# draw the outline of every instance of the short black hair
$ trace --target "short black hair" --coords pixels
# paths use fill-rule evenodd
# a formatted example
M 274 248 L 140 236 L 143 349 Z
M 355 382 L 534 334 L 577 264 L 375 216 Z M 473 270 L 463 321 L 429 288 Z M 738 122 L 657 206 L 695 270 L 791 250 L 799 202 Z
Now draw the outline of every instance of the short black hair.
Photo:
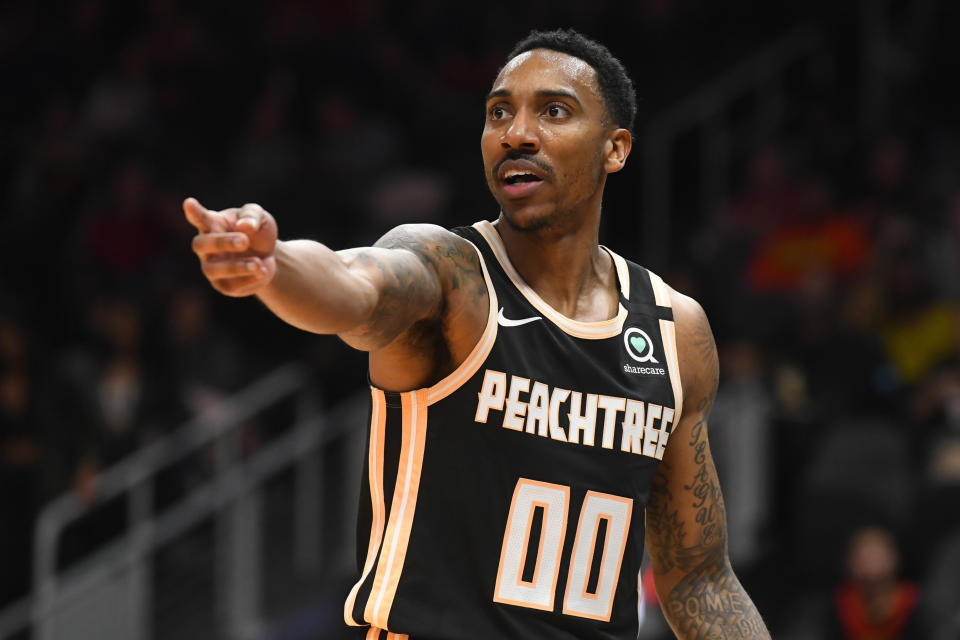
M 614 125 L 632 131 L 637 110 L 636 96 L 633 83 L 621 61 L 612 54 L 607 47 L 586 37 L 573 29 L 558 29 L 551 31 L 532 31 L 523 39 L 517 43 L 507 57 L 507 62 L 521 54 L 534 49 L 546 49 L 577 57 L 591 66 L 597 74 L 600 92 Z

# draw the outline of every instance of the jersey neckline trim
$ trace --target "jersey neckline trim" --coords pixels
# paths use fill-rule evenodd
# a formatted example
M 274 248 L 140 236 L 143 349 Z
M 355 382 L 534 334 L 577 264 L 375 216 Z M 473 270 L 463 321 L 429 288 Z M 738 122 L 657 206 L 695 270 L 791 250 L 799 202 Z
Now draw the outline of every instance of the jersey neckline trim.
M 530 303 L 536 309 L 562 330 L 572 336 L 584 339 L 603 339 L 619 335 L 629 312 L 623 305 L 618 303 L 618 314 L 607 320 L 592 322 L 584 322 L 567 317 L 556 310 L 540 297 L 532 287 L 524 281 L 509 259 L 501 238 L 494 226 L 488 221 L 479 221 L 473 225 L 487 243 L 506 274 L 513 284 Z M 628 268 L 624 259 L 612 251 L 600 245 L 613 259 L 620 290 L 624 297 L 629 299 L 630 285 Z

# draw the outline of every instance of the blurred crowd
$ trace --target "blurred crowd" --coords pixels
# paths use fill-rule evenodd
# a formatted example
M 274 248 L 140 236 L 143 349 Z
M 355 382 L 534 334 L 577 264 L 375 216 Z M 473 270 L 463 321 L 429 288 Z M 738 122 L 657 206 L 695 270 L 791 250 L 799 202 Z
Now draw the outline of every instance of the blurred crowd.
M 278 364 L 299 357 L 315 369 L 319 392 L 332 402 L 365 384 L 364 358 L 331 339 L 311 337 L 281 325 L 256 303 L 216 297 L 201 280 L 179 204 L 189 194 L 214 208 L 258 201 L 277 216 L 282 237 L 310 236 L 337 248 L 369 243 L 398 222 L 432 222 L 452 226 L 498 215 L 483 183 L 478 147 L 483 97 L 511 45 L 532 27 L 574 26 L 610 45 L 636 79 L 642 103 L 638 124 L 799 21 L 813 21 L 825 34 L 827 70 L 818 69 L 814 91 L 786 107 L 792 117 L 783 132 L 741 145 L 730 197 L 708 210 L 679 212 L 669 265 L 656 265 L 671 284 L 701 301 L 713 323 L 724 369 L 710 436 L 727 498 L 732 561 L 774 629 L 839 638 L 949 638 L 960 629 L 960 179 L 960 136 L 947 90 L 931 89 L 960 54 L 938 23 L 958 16 L 951 8 L 904 36 L 881 126 L 861 127 L 853 104 L 857 75 L 847 29 L 856 30 L 857 16 L 824 2 L 788 8 L 747 1 L 723 4 L 684 0 L 560 4 L 540 1 L 509 7 L 452 8 L 440 1 L 319 3 L 302 0 L 248 4 L 81 1 L 0 7 L 0 76 L 6 99 L 0 103 L 0 217 L 0 523 L 0 606 L 27 592 L 33 521 L 43 503 L 66 490 L 90 497 L 99 471 Z M 612 178 L 601 241 L 640 263 L 641 229 L 636 192 L 614 183 L 638 182 L 633 178 Z

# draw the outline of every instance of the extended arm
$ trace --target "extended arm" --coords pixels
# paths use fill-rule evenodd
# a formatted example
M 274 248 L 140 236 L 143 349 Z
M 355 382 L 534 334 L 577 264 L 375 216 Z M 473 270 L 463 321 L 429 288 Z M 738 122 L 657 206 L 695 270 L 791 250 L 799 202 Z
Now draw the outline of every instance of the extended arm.
M 200 259 L 204 274 L 215 289 L 229 296 L 258 296 L 279 318 L 301 329 L 322 334 L 336 334 L 353 347 L 371 352 L 371 376 L 391 388 L 412 388 L 434 381 L 452 368 L 477 341 L 487 319 L 487 291 L 478 256 L 468 241 L 434 225 L 403 225 L 386 234 L 374 246 L 336 252 L 317 242 L 307 240 L 277 241 L 277 224 L 271 215 L 257 205 L 211 212 L 191 198 L 184 202 L 185 217 L 199 230 L 192 247 Z
M 339 335 L 354 348 L 372 351 L 386 346 L 416 322 L 440 314 L 442 289 L 436 270 L 409 249 L 377 246 L 335 252 L 320 243 L 308 240 L 295 240 L 277 243 L 275 255 L 277 266 L 276 277 L 256 294 L 276 315 L 290 324 L 315 333 Z M 392 239 L 389 234 L 380 243 L 390 243 Z
M 647 545 L 653 562 L 656 589 L 668 621 L 680 640 L 769 639 L 770 635 L 754 605 L 732 570 L 727 553 L 727 530 L 724 504 L 710 450 L 707 432 L 707 421 L 717 388 L 718 362 L 716 347 L 705 315 L 697 302 L 674 293 L 677 333 L 685 396 L 682 418 L 672 434 L 660 468 L 655 478 L 646 512 Z

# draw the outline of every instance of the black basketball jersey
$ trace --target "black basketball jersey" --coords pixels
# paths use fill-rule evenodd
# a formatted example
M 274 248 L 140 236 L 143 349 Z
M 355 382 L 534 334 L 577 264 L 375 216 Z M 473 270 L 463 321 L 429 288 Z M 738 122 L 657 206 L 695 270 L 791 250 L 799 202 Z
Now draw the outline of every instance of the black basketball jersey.
M 473 243 L 481 257 L 490 303 L 486 329 L 472 353 L 452 374 L 431 387 L 400 393 L 371 388 L 370 430 L 358 529 L 361 575 L 345 602 L 345 622 L 355 626 L 368 625 L 366 640 L 412 638 L 416 640 L 605 638 L 635 640 L 638 632 L 638 580 L 644 544 L 644 513 L 653 477 L 683 405 L 669 292 L 659 276 L 612 253 L 621 295 L 618 316 L 602 322 L 579 322 L 565 317 L 546 304 L 517 274 L 493 225 L 481 222 L 453 231 Z

